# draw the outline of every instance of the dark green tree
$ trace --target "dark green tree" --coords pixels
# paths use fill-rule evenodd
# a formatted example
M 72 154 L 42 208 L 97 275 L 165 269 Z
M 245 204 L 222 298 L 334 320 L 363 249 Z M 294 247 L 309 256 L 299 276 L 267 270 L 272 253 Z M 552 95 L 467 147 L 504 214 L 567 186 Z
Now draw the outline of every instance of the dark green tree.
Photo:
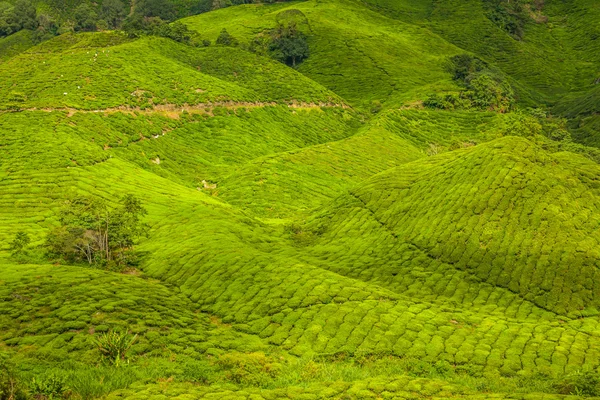
M 98 16 L 94 9 L 87 3 L 83 3 L 77 7 L 74 12 L 75 30 L 78 31 L 95 31 L 98 20 Z
M 36 10 L 33 4 L 28 0 L 18 0 L 15 4 L 13 10 L 13 15 L 14 21 L 19 30 L 24 29 L 34 30 L 37 26 L 37 15 Z
M 449 69 L 453 76 L 453 79 L 464 83 L 468 77 L 472 74 L 480 72 L 488 68 L 488 65 L 482 60 L 474 56 L 467 54 L 460 54 L 450 58 L 450 67 Z
M 14 7 L 10 3 L 6 2 L 0 2 L 0 37 L 7 36 L 19 30 L 20 29 L 16 22 L 14 15 Z
M 168 21 L 175 19 L 176 15 L 174 7 L 172 3 L 168 0 L 138 0 L 135 7 L 135 14 L 144 17 L 157 17 L 163 20 Z
M 31 242 L 31 240 L 27 233 L 20 231 L 15 236 L 15 237 L 11 243 L 9 248 L 13 256 L 20 255 L 24 254 L 27 250 L 27 248 Z
M 159 26 L 154 30 L 153 34 L 163 37 L 169 38 L 176 41 L 183 43 L 190 43 L 195 33 L 189 29 L 186 25 L 180 22 L 175 22 L 171 24 L 163 24 Z
M 101 18 L 107 23 L 109 28 L 116 29 L 120 27 L 122 22 L 126 15 L 126 11 L 124 3 L 120 0 L 103 0 L 101 8 Z
M 36 42 L 39 42 L 50 39 L 58 34 L 59 27 L 55 20 L 51 16 L 47 14 L 39 14 L 38 17 L 38 27 L 36 31 L 34 37 Z
M 270 49 L 274 57 L 290 66 L 294 67 L 309 56 L 309 48 L 306 37 L 303 33 L 298 30 L 296 24 L 293 22 L 287 26 L 280 24 L 278 26 L 272 33 Z

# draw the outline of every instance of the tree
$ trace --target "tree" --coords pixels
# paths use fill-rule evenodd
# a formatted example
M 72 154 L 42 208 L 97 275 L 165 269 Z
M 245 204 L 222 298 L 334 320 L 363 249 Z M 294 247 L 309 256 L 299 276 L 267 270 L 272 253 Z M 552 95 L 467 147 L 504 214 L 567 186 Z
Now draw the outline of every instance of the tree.
M 39 42 L 50 39 L 58 34 L 59 27 L 55 20 L 50 16 L 46 14 L 39 14 L 38 17 L 38 27 L 35 33 L 35 41 Z
M 468 77 L 472 74 L 480 72 L 488 68 L 487 64 L 482 60 L 474 56 L 467 54 L 460 54 L 450 58 L 450 67 L 449 69 L 453 76 L 453 79 L 464 83 Z
M 75 28 L 76 31 L 95 31 L 98 18 L 97 13 L 87 3 L 83 3 L 77 7 L 74 12 Z
M 298 30 L 295 22 L 292 22 L 287 26 L 280 24 L 277 27 L 272 33 L 270 49 L 274 57 L 290 66 L 294 67 L 309 56 L 309 48 L 306 37 L 303 33 Z
M 166 0 L 138 0 L 136 4 L 135 10 L 135 14 L 144 17 L 157 17 L 161 19 L 166 21 L 170 21 L 174 19 L 176 15 L 175 10 L 173 5 L 170 1 Z
M 36 29 L 37 25 L 37 15 L 36 10 L 32 3 L 28 0 L 18 0 L 15 4 L 13 10 L 13 16 L 15 20 L 15 24 L 19 27 L 17 30 L 27 29 L 32 30 Z
M 101 8 L 101 16 L 103 20 L 107 23 L 109 28 L 115 29 L 120 27 L 121 23 L 126 15 L 126 11 L 124 3 L 120 0 L 103 0 Z
M 31 240 L 27 233 L 20 231 L 15 236 L 14 240 L 10 244 L 10 249 L 12 256 L 16 256 L 24 254 L 27 250 L 27 248 L 31 242 Z
M 142 222 L 142 218 L 146 213 L 139 200 L 129 194 L 122 198 L 118 207 L 112 208 L 105 201 L 89 197 L 79 197 L 66 202 L 60 213 L 59 220 L 61 225 L 52 231 L 47 237 L 46 246 L 50 256 L 62 258 L 69 262 L 86 262 L 91 265 L 101 265 L 109 268 L 126 266 L 132 264 L 135 260 L 135 254 L 133 248 L 135 241 L 145 233 L 146 225 Z
M 14 13 L 14 7 L 10 3 L 6 2 L 0 2 L 0 37 L 7 36 L 19 30 L 20 29 L 15 20 Z

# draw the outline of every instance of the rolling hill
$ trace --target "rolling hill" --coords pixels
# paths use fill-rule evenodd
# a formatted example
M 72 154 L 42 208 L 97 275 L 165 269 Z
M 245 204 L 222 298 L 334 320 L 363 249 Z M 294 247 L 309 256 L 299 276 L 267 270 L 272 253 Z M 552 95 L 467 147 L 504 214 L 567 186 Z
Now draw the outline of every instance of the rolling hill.
M 25 30 L 0 42 L 0 400 L 12 399 L 10 390 L 20 387 L 23 398 L 122 399 L 394 399 L 425 398 L 506 399 L 562 399 L 600 396 L 600 275 L 600 181 L 597 100 L 596 4 L 588 0 L 546 1 L 541 9 L 527 1 L 521 36 L 508 33 L 492 19 L 487 1 L 312 0 L 266 4 L 243 4 L 180 20 L 213 45 L 194 46 L 151 35 L 133 39 L 120 32 L 67 33 L 34 46 Z M 116 207 L 124 195 L 134 195 L 146 209 L 144 233 L 135 244 L 135 256 L 126 267 L 47 256 L 47 242 L 65 219 L 65 201 L 83 195 Z M 458 54 L 487 66 L 485 72 L 512 85 L 516 98 L 508 109 L 464 105 L 472 81 L 456 79 L 452 64 Z M 307 39 L 311 55 L 293 69 L 255 46 L 291 14 Z M 110 337 L 128 342 L 127 354 L 103 357 Z M 235 47 L 213 44 L 224 29 L 240 42 Z M 456 100 L 455 107 L 430 106 L 432 95 Z M 22 252 L 13 245 L 20 234 L 32 239 Z

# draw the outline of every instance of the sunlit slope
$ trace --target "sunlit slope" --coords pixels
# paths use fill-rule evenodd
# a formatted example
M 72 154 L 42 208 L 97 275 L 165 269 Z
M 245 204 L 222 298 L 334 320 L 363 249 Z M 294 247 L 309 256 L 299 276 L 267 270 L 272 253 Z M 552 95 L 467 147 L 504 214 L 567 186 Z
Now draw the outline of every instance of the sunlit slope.
M 420 110 L 398 110 L 385 112 L 370 121 L 353 136 L 343 139 L 296 150 L 265 156 L 241 165 L 228 175 L 221 174 L 217 180 L 219 187 L 219 197 L 241 208 L 251 210 L 262 217 L 289 216 L 316 207 L 337 196 L 346 189 L 376 174 L 391 168 L 435 153 L 472 145 L 497 137 L 504 117 L 493 113 L 465 113 L 435 112 Z
M 376 176 L 337 201 L 336 206 L 325 213 L 313 228 L 323 232 L 315 249 L 335 271 L 367 281 L 374 281 L 398 292 L 422 293 L 482 304 L 486 301 L 474 287 L 485 284 L 503 288 L 543 308 L 562 314 L 596 314 L 598 303 L 598 228 L 599 220 L 598 165 L 572 153 L 549 154 L 524 139 L 507 137 L 469 149 L 457 151 L 407 165 Z
M 250 387 L 237 390 L 207 387 L 199 385 L 181 384 L 175 384 L 165 387 L 159 384 L 145 385 L 137 385 L 129 389 L 115 392 L 108 397 L 109 400 L 118 399 L 135 400 L 156 399 L 166 396 L 170 398 L 179 398 L 190 395 L 197 399 L 232 398 L 241 400 L 270 399 L 309 399 L 314 398 L 359 400 L 384 398 L 397 399 L 443 399 L 454 398 L 475 400 L 480 399 L 511 399 L 534 400 L 540 399 L 549 400 L 572 399 L 574 396 L 552 395 L 538 393 L 523 395 L 513 395 L 488 392 L 480 393 L 458 384 L 450 383 L 440 379 L 420 378 L 409 376 L 396 375 L 392 378 L 379 378 L 365 379 L 351 382 L 343 381 L 320 383 L 315 382 L 307 385 L 278 388 L 258 389 Z
M 542 309 L 506 289 L 487 290 L 479 301 L 487 304 L 488 308 L 461 306 L 459 302 L 447 303 L 422 300 L 412 293 L 398 293 L 382 284 L 327 271 L 302 257 L 309 249 L 289 245 L 270 228 L 252 220 L 235 224 L 215 219 L 216 215 L 196 212 L 197 218 L 191 218 L 192 210 L 183 212 L 181 208 L 172 212 L 141 248 L 153 255 L 144 264 L 144 272 L 177 287 L 204 311 L 218 316 L 238 330 L 256 335 L 295 355 L 344 353 L 350 355 L 373 354 L 413 357 L 428 362 L 443 360 L 459 365 L 469 365 L 472 371 L 501 371 L 510 375 L 522 370 L 526 373 L 540 372 L 561 374 L 584 366 L 596 366 L 599 349 L 595 339 L 598 328 L 596 318 L 570 319 Z M 342 264 L 351 259 L 356 264 L 369 261 L 368 253 L 358 254 L 347 247 L 343 237 L 329 243 L 329 260 Z M 366 217 L 361 221 L 367 241 L 378 234 Z M 344 236 L 356 238 L 355 234 L 349 231 Z M 355 248 L 361 250 L 361 243 L 354 243 Z M 462 289 L 466 283 L 457 282 Z M 382 246 L 391 244 L 382 240 Z M 372 247 L 373 254 L 380 249 Z
M 552 112 L 555 114 L 568 119 L 568 125 L 572 135 L 575 140 L 588 146 L 600 147 L 600 118 L 598 114 L 600 110 L 600 87 L 595 86 L 587 91 L 574 93 L 564 97 L 553 107 Z
M 33 37 L 33 32 L 26 30 L 22 30 L 22 31 L 4 38 L 0 38 L 0 63 L 4 62 L 9 59 L 17 55 L 26 50 L 34 45 L 32 35 Z
M 212 50 L 194 48 L 165 39 L 151 37 L 129 42 L 124 36 L 112 33 L 87 35 L 64 35 L 34 48 L 0 65 L 0 108 L 35 109 L 71 108 L 92 110 L 131 107 L 147 108 L 160 107 L 165 110 L 183 106 L 210 103 L 224 104 L 287 101 L 325 103 L 341 103 L 339 98 L 319 85 L 268 58 L 252 57 L 254 71 L 262 71 L 262 80 L 247 79 L 240 85 L 202 72 L 201 62 L 214 58 Z M 236 68 L 243 69 L 244 62 L 248 65 L 247 54 L 238 52 L 230 55 L 231 63 L 237 64 L 237 57 L 243 62 Z
M 143 356 L 161 356 L 166 352 L 183 353 L 184 346 L 188 356 L 198 356 L 210 349 L 233 347 L 259 348 L 264 347 L 256 338 L 244 338 L 238 333 L 219 330 L 209 320 L 208 316 L 194 312 L 194 306 L 187 298 L 158 282 L 125 275 L 75 267 L 43 265 L 14 265 L 2 264 L 2 284 L 0 296 L 15 299 L 1 303 L 0 323 L 3 327 L 0 341 L 24 357 L 48 356 L 94 363 L 97 356 L 93 342 L 95 332 L 105 332 L 111 329 L 129 330 L 140 335 L 141 340 L 134 351 Z
M 555 102 L 571 90 L 580 90 L 590 86 L 598 76 L 598 45 L 595 39 L 599 32 L 596 24 L 600 11 L 597 3 L 592 0 L 556 1 L 544 1 L 541 13 L 537 14 L 532 11 L 526 20 L 522 40 L 516 39 L 494 24 L 487 16 L 489 12 L 482 0 L 411 1 L 368 0 L 367 4 L 384 15 L 426 27 L 460 48 L 474 53 L 497 66 L 504 72 L 523 85 L 521 91 L 534 99 Z
M 205 37 L 215 40 L 223 27 L 247 46 L 257 34 L 275 26 L 278 14 L 286 10 L 299 10 L 306 16 L 307 22 L 304 28 L 309 37 L 310 57 L 298 67 L 298 71 L 335 92 L 353 104 L 369 106 L 371 102 L 376 100 L 395 105 L 422 97 L 435 88 L 454 88 L 449 75 L 444 68 L 446 57 L 462 51 L 426 29 L 387 18 L 351 1 L 328 0 L 272 5 L 245 5 L 187 18 L 182 21 Z
M 20 229 L 30 230 L 37 237 L 52 225 L 45 220 L 54 218 L 53 211 L 65 197 L 79 193 L 87 193 L 91 186 L 96 187 L 106 184 L 111 194 L 138 193 L 138 184 L 153 188 L 155 182 L 163 182 L 158 187 L 174 187 L 175 193 L 186 187 L 197 198 L 210 199 L 209 195 L 219 195 L 204 188 L 203 180 L 211 182 L 218 176 L 258 157 L 341 139 L 352 133 L 352 116 L 346 116 L 344 110 L 294 110 L 284 106 L 258 108 L 214 115 L 182 115 L 177 119 L 157 113 L 137 116 L 124 113 L 79 113 L 30 111 L 0 115 L 1 148 L 0 183 L 0 220 L 3 226 L 0 236 L 6 238 L 3 247 L 8 247 L 8 238 Z M 132 176 L 126 180 L 131 187 L 120 182 L 123 176 Z

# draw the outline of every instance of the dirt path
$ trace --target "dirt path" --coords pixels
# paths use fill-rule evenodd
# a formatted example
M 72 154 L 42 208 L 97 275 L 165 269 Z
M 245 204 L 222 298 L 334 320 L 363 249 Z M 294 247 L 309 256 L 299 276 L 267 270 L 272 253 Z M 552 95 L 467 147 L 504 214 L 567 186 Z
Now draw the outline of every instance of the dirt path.
M 198 114 L 199 113 L 213 115 L 212 111 L 216 108 L 222 108 L 234 110 L 239 109 L 247 109 L 267 107 L 274 107 L 280 105 L 284 105 L 292 109 L 342 108 L 349 109 L 350 107 L 344 104 L 328 103 L 310 103 L 294 101 L 284 104 L 273 102 L 230 102 L 201 103 L 193 105 L 184 105 L 166 104 L 156 105 L 145 108 L 125 106 L 121 106 L 102 109 L 96 109 L 90 110 L 67 107 L 47 108 L 28 108 L 13 110 L 6 110 L 0 111 L 0 113 L 13 112 L 31 112 L 35 111 L 50 112 L 66 112 L 69 117 L 77 113 L 96 113 L 103 114 L 118 113 L 141 114 L 163 114 L 178 119 L 181 113 L 185 112 Z

